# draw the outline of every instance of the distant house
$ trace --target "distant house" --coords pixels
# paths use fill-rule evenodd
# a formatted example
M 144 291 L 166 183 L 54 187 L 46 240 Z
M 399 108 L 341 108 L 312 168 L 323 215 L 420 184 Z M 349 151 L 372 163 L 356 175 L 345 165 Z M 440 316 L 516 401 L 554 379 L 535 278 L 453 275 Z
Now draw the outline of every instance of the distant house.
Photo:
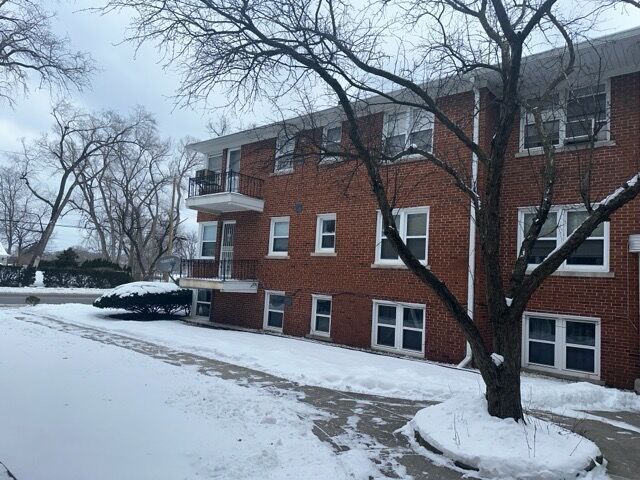
M 0 244 L 0 265 L 7 265 L 9 255 L 2 244 L 1 242 Z

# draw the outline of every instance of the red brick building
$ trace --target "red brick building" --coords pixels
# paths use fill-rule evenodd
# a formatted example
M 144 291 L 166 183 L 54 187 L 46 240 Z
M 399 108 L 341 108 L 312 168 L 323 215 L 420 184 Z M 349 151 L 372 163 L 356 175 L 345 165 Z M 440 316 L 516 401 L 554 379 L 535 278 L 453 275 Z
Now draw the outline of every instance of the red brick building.
M 198 289 L 193 312 L 217 323 L 311 337 L 340 344 L 411 355 L 449 363 L 460 363 L 466 356 L 465 338 L 436 295 L 409 273 L 382 236 L 377 206 L 364 171 L 355 171 L 352 162 L 322 157 L 307 138 L 321 138 L 324 145 L 348 145 L 347 135 L 336 109 L 317 113 L 311 134 L 302 127 L 300 135 L 284 135 L 281 125 L 270 125 L 194 144 L 190 147 L 206 155 L 207 163 L 190 182 L 187 206 L 198 211 L 200 230 L 199 260 L 183 261 L 182 285 Z M 639 264 L 635 234 L 640 234 L 640 200 L 636 199 L 617 212 L 534 294 L 523 320 L 523 367 L 556 374 L 593 380 L 629 389 L 640 376 Z M 584 82 L 563 97 L 564 112 L 547 119 L 557 147 L 558 179 L 550 220 L 555 228 L 544 228 L 530 263 L 539 262 L 563 240 L 584 217 L 579 182 L 587 162 L 591 167 L 591 198 L 603 198 L 640 170 L 640 29 L 610 36 L 596 45 L 610 59 L 595 81 Z M 387 186 L 397 193 L 398 225 L 410 249 L 446 282 L 461 302 L 465 303 L 490 342 L 483 295 L 480 259 L 475 254 L 475 238 L 468 200 L 442 171 L 418 156 L 388 167 Z M 506 275 L 515 260 L 523 230 L 532 207 L 540 202 L 539 180 L 543 159 L 529 120 L 523 113 L 520 126 L 512 136 L 503 197 L 503 255 Z M 373 137 L 388 142 L 421 142 L 446 158 L 457 158 L 473 177 L 474 159 L 443 126 L 429 118 L 416 118 L 415 112 L 391 110 L 379 105 L 363 118 Z M 438 99 L 439 105 L 480 143 L 488 144 L 492 136 L 493 96 L 490 79 L 474 79 L 474 83 Z M 583 143 L 585 119 L 589 134 L 599 127 L 594 149 Z M 588 112 L 574 112 L 582 97 L 590 100 Z M 582 54 L 583 65 L 589 63 L 590 55 Z M 474 115 L 474 104 L 479 105 L 480 115 Z M 551 58 L 552 51 L 539 58 Z

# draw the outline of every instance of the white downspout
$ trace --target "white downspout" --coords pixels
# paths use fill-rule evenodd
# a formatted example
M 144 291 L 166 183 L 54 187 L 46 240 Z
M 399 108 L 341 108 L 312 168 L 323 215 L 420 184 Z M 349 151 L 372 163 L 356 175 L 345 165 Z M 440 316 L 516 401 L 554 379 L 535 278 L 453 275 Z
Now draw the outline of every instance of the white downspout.
M 469 237 L 468 270 L 468 279 L 467 312 L 472 321 L 474 318 L 475 292 L 475 268 L 476 224 L 476 214 L 474 202 L 470 201 Z M 473 142 L 479 144 L 480 110 L 480 92 L 473 79 L 474 105 L 473 130 Z M 478 162 L 477 154 L 474 151 L 472 154 L 472 189 L 477 190 Z M 464 368 L 472 361 L 472 351 L 469 342 L 466 342 L 466 354 L 464 358 L 458 365 L 459 368 Z

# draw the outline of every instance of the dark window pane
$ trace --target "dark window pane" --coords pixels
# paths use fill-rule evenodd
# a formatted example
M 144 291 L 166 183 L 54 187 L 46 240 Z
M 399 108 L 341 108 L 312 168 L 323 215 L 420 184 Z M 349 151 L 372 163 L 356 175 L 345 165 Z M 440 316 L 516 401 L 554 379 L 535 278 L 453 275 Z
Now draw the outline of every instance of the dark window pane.
M 382 324 L 395 325 L 396 323 L 396 307 L 392 306 L 384 305 L 378 305 L 378 323 Z
M 552 237 L 553 238 L 557 237 L 557 226 L 558 228 L 557 212 L 549 212 L 545 222 L 541 228 L 538 238 Z M 536 215 L 535 213 L 526 213 L 524 216 L 524 233 L 526 234 L 530 228 Z
M 335 227 L 336 221 L 334 220 L 323 220 L 322 223 L 322 232 L 325 233 L 334 233 L 335 231 Z
M 541 343 L 537 342 L 529 341 L 529 362 L 544 365 L 551 366 L 555 366 L 554 359 L 554 351 L 555 347 L 554 344 Z
M 423 328 L 423 309 L 406 308 L 406 306 L 403 310 L 403 326 L 411 328 Z
M 199 289 L 197 291 L 197 301 L 202 302 L 210 302 L 211 300 L 211 290 Z
M 582 322 L 566 321 L 566 343 L 582 345 L 595 346 L 595 337 L 596 325 L 593 323 Z
M 567 265 L 587 265 L 600 266 L 604 265 L 604 240 L 585 240 L 583 244 L 578 247 L 577 249 L 567 260 Z
M 269 311 L 268 316 L 268 326 L 278 328 L 282 328 L 283 320 L 283 313 L 279 312 Z
M 542 146 L 542 142 L 538 135 L 536 126 L 532 123 L 525 126 L 524 148 L 533 148 Z M 559 127 L 560 123 L 559 120 L 550 120 L 552 121 L 543 122 L 543 129 L 546 135 L 548 135 L 552 144 L 557 145 L 559 142 Z
M 402 348 L 411 350 L 420 351 L 422 350 L 422 332 L 410 330 L 403 330 L 403 341 Z
M 328 333 L 329 331 L 330 320 L 329 317 L 323 316 L 316 316 L 316 321 L 315 330 Z
M 269 309 L 272 310 L 284 311 L 284 303 L 285 297 L 282 295 L 269 295 Z
M 202 303 L 198 302 L 196 305 L 196 310 L 195 314 L 198 316 L 204 316 L 209 317 L 210 315 L 210 304 L 208 303 Z
M 422 260 L 426 260 L 426 238 L 409 238 L 406 242 L 407 246 L 417 259 Z
M 537 240 L 534 244 L 533 248 L 531 249 L 531 253 L 528 259 L 528 264 L 538 264 L 542 262 L 556 247 L 556 240 Z
M 427 214 L 425 213 L 418 213 L 414 214 L 407 214 L 407 236 L 426 236 Z
M 584 211 L 571 211 L 567 213 L 567 232 L 569 235 L 579 227 L 589 216 L 588 212 Z M 605 233 L 604 230 L 604 223 L 600 223 L 596 228 L 591 235 L 593 237 L 603 237 Z
M 595 373 L 595 354 L 594 350 L 571 347 L 566 347 L 566 369 L 577 370 L 587 372 Z
M 377 344 L 385 346 L 394 347 L 395 345 L 395 328 L 388 327 L 382 326 L 378 326 L 377 333 Z
M 399 258 L 397 253 L 390 240 L 383 238 L 381 241 L 381 251 L 380 258 L 386 260 L 396 260 Z
M 331 300 L 320 300 L 320 299 L 316 301 L 316 312 L 317 314 L 326 315 L 330 315 L 331 309 Z
M 289 234 L 289 222 L 287 221 L 279 221 L 274 223 L 274 236 L 288 236 Z
M 531 317 L 529 320 L 529 338 L 533 339 L 551 341 L 555 341 L 555 320 L 550 319 Z
M 202 244 L 202 248 L 201 255 L 205 257 L 211 257 L 215 256 L 216 244 L 215 242 L 203 242 Z
M 335 237 L 332 235 L 323 235 L 321 241 L 321 248 L 334 248 L 335 244 Z
M 274 238 L 273 243 L 273 251 L 276 252 L 287 252 L 288 250 L 288 238 Z
M 409 137 L 409 145 L 415 145 L 418 149 L 426 151 L 431 151 L 432 129 L 411 133 Z
M 405 148 L 405 134 L 393 136 L 387 138 L 385 142 L 385 154 L 388 156 L 394 156 L 402 152 Z

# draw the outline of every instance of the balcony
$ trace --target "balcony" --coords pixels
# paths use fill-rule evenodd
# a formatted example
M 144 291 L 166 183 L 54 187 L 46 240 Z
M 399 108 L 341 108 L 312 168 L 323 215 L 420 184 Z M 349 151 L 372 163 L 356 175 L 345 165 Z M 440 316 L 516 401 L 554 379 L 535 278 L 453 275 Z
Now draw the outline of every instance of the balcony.
M 206 289 L 218 290 L 222 292 L 233 293 L 257 293 L 258 282 L 256 276 L 257 260 L 242 260 L 182 259 L 180 266 L 180 286 L 185 288 Z
M 186 206 L 195 210 L 217 214 L 222 213 L 249 211 L 263 212 L 264 202 L 262 195 L 263 180 L 235 172 L 218 172 L 203 170 L 201 175 L 189 179 L 188 197 L 186 201 Z

